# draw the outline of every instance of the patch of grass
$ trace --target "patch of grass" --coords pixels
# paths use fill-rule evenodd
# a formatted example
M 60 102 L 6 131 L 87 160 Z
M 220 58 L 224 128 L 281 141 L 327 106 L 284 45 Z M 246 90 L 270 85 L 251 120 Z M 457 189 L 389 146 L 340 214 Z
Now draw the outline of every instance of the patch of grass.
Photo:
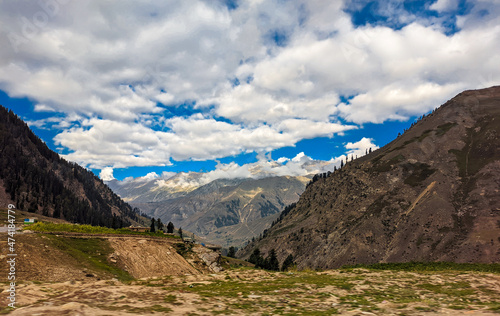
M 367 215 L 372 215 L 378 216 L 382 213 L 383 209 L 391 205 L 389 201 L 385 199 L 387 197 L 383 195 L 381 195 L 367 208 Z
M 447 132 L 453 127 L 457 125 L 457 123 L 455 122 L 449 122 L 438 126 L 435 135 L 437 136 L 441 136 L 445 134 Z
M 183 257 L 186 257 L 188 253 L 190 253 L 192 250 L 193 245 L 192 244 L 178 243 L 177 243 L 172 246 L 176 249 L 176 250 L 178 254 L 179 254 Z
M 425 312 L 431 312 L 435 311 L 435 309 L 431 307 L 425 306 L 417 306 L 413 308 L 416 309 L 414 310 Z
M 423 163 L 417 163 L 415 164 L 405 164 L 404 166 L 405 170 L 410 170 L 411 174 L 404 180 L 404 183 L 414 187 L 420 185 L 426 179 L 436 171 L 436 169 L 434 169 L 430 168 L 430 165 Z
M 282 291 L 297 293 L 302 293 L 303 289 L 297 284 L 307 284 L 312 285 L 316 288 L 322 288 L 328 286 L 334 286 L 346 290 L 351 290 L 355 285 L 347 278 L 336 277 L 329 275 L 319 275 L 315 273 L 296 273 L 292 275 L 288 275 L 278 274 L 282 277 L 266 280 L 252 282 L 250 281 L 244 282 L 237 280 L 219 280 L 209 284 L 192 284 L 188 287 L 188 291 L 196 293 L 204 297 L 215 297 L 219 296 L 226 297 L 238 297 L 238 292 L 244 297 L 250 295 L 278 295 Z
M 494 303 L 489 303 L 488 306 L 488 310 L 494 311 L 496 312 L 500 312 L 500 302 L 492 302 Z
M 370 289 L 364 290 L 364 296 L 369 297 L 375 302 L 380 303 L 385 300 L 390 301 L 394 303 L 401 304 L 421 301 L 419 294 L 412 289 L 402 287 L 393 285 L 383 289 L 372 288 Z
M 144 314 L 148 314 L 152 312 L 161 312 L 166 313 L 174 311 L 170 308 L 159 305 L 155 305 L 148 307 L 136 307 L 128 305 L 115 306 L 103 305 L 98 305 L 98 307 L 105 310 L 116 311 L 123 310 L 129 313 Z
M 176 305 L 182 305 L 182 303 L 177 301 L 177 296 L 175 295 L 166 295 L 164 299 L 164 302 L 169 304 Z
M 347 266 L 343 266 L 342 269 L 351 270 L 355 268 L 359 268 L 377 270 L 413 271 L 417 272 L 428 271 L 474 271 L 479 272 L 500 273 L 500 263 L 485 264 L 479 263 L 464 263 L 442 262 L 407 262 L 405 263 L 381 263 L 366 265 L 367 264 L 362 264 Z
M 434 130 L 425 130 L 420 136 L 416 137 L 414 137 L 404 142 L 403 145 L 398 147 L 397 149 L 399 149 L 403 148 L 407 145 L 411 143 L 416 142 L 416 141 L 421 142 L 426 138 L 432 134 L 430 133 Z
M 392 166 L 401 162 L 405 160 L 404 156 L 400 154 L 386 161 L 376 160 L 378 161 L 372 160 L 374 164 L 372 169 L 376 172 L 386 172 L 391 170 Z
M 285 313 L 282 314 L 285 315 L 298 315 L 317 316 L 325 316 L 330 315 L 337 314 L 341 313 L 335 308 L 329 308 L 331 309 L 323 310 L 317 310 L 299 309 L 295 314 L 294 312 L 290 313 L 289 312 Z
M 113 251 L 107 240 L 96 238 L 69 238 L 52 235 L 47 235 L 53 246 L 68 254 L 77 260 L 82 266 L 91 270 L 106 274 L 110 274 L 122 281 L 130 281 L 134 278 L 127 272 L 108 262 L 107 258 Z
M 425 283 L 417 286 L 421 288 L 432 292 L 438 294 L 442 294 L 453 297 L 464 297 L 469 296 L 475 294 L 475 291 L 471 287 L 469 283 L 465 282 L 455 282 L 457 283 L 434 284 Z
M 106 227 L 86 225 L 70 224 L 55 223 L 45 222 L 38 222 L 24 228 L 25 230 L 29 230 L 41 232 L 68 232 L 90 234 L 125 234 L 140 235 L 179 239 L 181 237 L 158 233 L 142 232 L 138 232 L 132 231 L 126 228 L 114 229 Z
M 422 142 L 426 137 L 430 136 L 430 135 L 432 131 L 433 130 L 428 130 L 424 131 L 419 137 L 417 137 L 418 142 Z

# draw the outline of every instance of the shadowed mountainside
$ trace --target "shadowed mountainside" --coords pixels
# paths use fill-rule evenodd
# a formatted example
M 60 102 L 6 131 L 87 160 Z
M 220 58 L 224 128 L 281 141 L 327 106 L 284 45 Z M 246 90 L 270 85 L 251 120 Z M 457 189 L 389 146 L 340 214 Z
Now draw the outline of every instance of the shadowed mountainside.
M 61 218 L 71 222 L 112 227 L 122 227 L 141 220 L 137 213 L 114 193 L 97 177 L 91 172 L 75 163 L 68 162 L 53 151 L 31 131 L 25 122 L 12 112 L 0 105 L 0 203 L 5 206 L 11 202 L 19 209 L 57 218 Z

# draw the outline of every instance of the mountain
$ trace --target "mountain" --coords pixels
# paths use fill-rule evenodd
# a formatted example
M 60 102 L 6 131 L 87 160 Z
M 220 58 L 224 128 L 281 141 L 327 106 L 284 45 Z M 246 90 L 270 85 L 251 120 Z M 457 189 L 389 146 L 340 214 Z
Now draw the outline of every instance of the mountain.
M 284 176 L 259 179 L 218 179 L 192 190 L 196 179 L 186 180 L 187 174 L 184 174 L 182 183 L 177 176 L 167 180 L 149 179 L 140 179 L 121 182 L 116 181 L 106 182 L 119 194 L 126 200 L 146 214 L 155 218 L 161 218 L 163 223 L 173 222 L 176 227 L 181 227 L 207 239 L 208 241 L 226 246 L 241 246 L 248 240 L 262 233 L 264 229 L 268 228 L 285 206 L 296 201 L 304 190 L 309 178 Z M 198 173 L 188 177 L 199 177 Z M 183 193 L 182 187 L 187 188 Z
M 264 254 L 275 248 L 280 261 L 292 253 L 299 268 L 333 268 L 348 264 L 388 262 L 433 261 L 474 262 L 491 263 L 500 261 L 500 86 L 479 90 L 462 92 L 429 115 L 423 117 L 403 134 L 384 147 L 356 160 L 327 176 L 317 176 L 301 196 L 295 207 L 281 215 L 277 223 L 264 233 L 264 238 L 250 244 L 237 254 L 247 258 L 256 247 Z
M 131 206 L 120 199 L 113 191 L 91 172 L 80 166 L 62 159 L 59 155 L 48 148 L 29 128 L 20 118 L 11 111 L 0 105 L 0 201 L 4 206 L 11 202 L 19 209 L 53 217 L 60 218 L 77 223 L 114 227 L 126 226 L 141 219 Z
M 105 181 L 105 182 L 112 190 L 123 198 L 125 202 L 141 203 L 158 202 L 178 197 L 181 197 L 201 186 L 202 180 L 200 179 L 203 175 L 202 173 L 192 172 L 187 173 L 181 172 L 165 179 L 154 176 L 152 177 L 141 177 L 133 179 L 129 179 L 122 181 L 115 180 Z

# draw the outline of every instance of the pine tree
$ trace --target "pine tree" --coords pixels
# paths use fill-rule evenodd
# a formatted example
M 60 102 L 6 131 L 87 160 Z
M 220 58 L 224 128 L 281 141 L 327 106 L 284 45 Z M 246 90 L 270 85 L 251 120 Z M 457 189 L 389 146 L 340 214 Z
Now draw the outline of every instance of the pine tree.
M 276 254 L 275 249 L 271 249 L 269 256 L 266 259 L 266 269 L 274 271 L 279 271 L 280 268 L 278 259 L 277 258 Z
M 163 231 L 164 225 L 161 220 L 162 219 L 158 218 L 157 223 L 158 232 L 159 230 L 160 232 Z
M 253 264 L 257 265 L 257 264 L 262 258 L 260 254 L 260 249 L 258 248 L 256 248 L 250 256 L 248 261 Z
M 172 234 L 173 234 L 174 230 L 174 224 L 171 222 L 170 221 L 167 225 L 167 233 Z
M 292 254 L 290 254 L 283 262 L 282 264 L 281 271 L 288 271 L 286 270 L 294 265 L 294 262 Z
M 228 251 L 228 252 L 227 256 L 231 258 L 235 258 L 235 256 L 236 250 L 234 246 L 231 246 Z
M 154 233 L 156 232 L 155 225 L 155 220 L 153 217 L 152 220 L 150 228 L 150 232 Z
M 178 232 L 181 239 L 183 239 L 183 233 L 182 228 L 179 228 Z

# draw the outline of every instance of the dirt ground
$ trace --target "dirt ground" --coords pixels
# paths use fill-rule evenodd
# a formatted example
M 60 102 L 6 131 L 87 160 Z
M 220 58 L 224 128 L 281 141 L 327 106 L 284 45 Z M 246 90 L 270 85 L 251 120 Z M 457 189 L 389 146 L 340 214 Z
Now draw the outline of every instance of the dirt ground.
M 0 246 L 2 250 L 0 270 L 1 291 L 0 296 L 0 314 L 23 315 L 217 315 L 439 315 L 492 315 L 500 312 L 500 274 L 456 271 L 428 272 L 405 272 L 358 269 L 344 269 L 318 272 L 314 271 L 269 272 L 248 267 L 233 267 L 221 272 L 211 272 L 206 262 L 193 251 L 186 251 L 188 247 L 175 241 L 164 238 L 137 236 L 97 236 L 33 234 L 16 234 L 17 265 L 16 270 L 16 289 L 17 307 L 14 311 L 7 307 L 8 283 L 7 285 L 6 242 L 2 240 Z M 242 262 L 233 259 L 230 264 L 237 265 Z
M 214 315 L 329 315 L 335 314 L 348 315 L 495 315 L 500 310 L 500 275 L 474 272 L 405 272 L 362 270 L 339 270 L 319 272 L 299 272 L 275 273 L 252 269 L 244 268 L 230 270 L 215 274 L 171 276 L 153 279 L 145 279 L 122 283 L 114 280 L 63 282 L 51 283 L 27 282 L 17 285 L 18 308 L 9 315 Z M 0 296 L 5 297 L 5 289 Z
M 172 243 L 165 239 L 125 238 L 107 238 L 114 250 L 115 250 L 110 259 L 116 261 L 120 266 L 131 274 L 134 278 L 146 278 L 157 277 L 167 275 L 200 274 L 200 272 L 187 263 L 185 259 L 180 255 L 176 251 L 172 246 Z
M 96 260 L 107 264 L 126 271 L 134 278 L 149 278 L 168 275 L 198 274 L 211 272 L 200 258 L 194 258 L 189 262 L 175 251 L 174 246 L 179 241 L 166 238 L 157 238 L 146 236 L 89 236 L 78 234 L 56 234 L 20 233 L 15 234 L 17 259 L 16 273 L 19 280 L 24 280 L 48 282 L 83 281 L 91 278 L 95 280 L 115 278 L 112 272 L 95 267 Z M 82 258 L 75 257 L 74 250 L 66 247 L 65 242 L 57 242 L 63 240 L 71 241 L 76 238 L 98 240 L 98 249 L 94 251 L 88 250 L 90 256 Z M 7 234 L 0 234 L 0 260 L 6 260 L 7 248 Z M 7 280 L 7 265 L 3 263 L 0 267 L 0 281 Z

